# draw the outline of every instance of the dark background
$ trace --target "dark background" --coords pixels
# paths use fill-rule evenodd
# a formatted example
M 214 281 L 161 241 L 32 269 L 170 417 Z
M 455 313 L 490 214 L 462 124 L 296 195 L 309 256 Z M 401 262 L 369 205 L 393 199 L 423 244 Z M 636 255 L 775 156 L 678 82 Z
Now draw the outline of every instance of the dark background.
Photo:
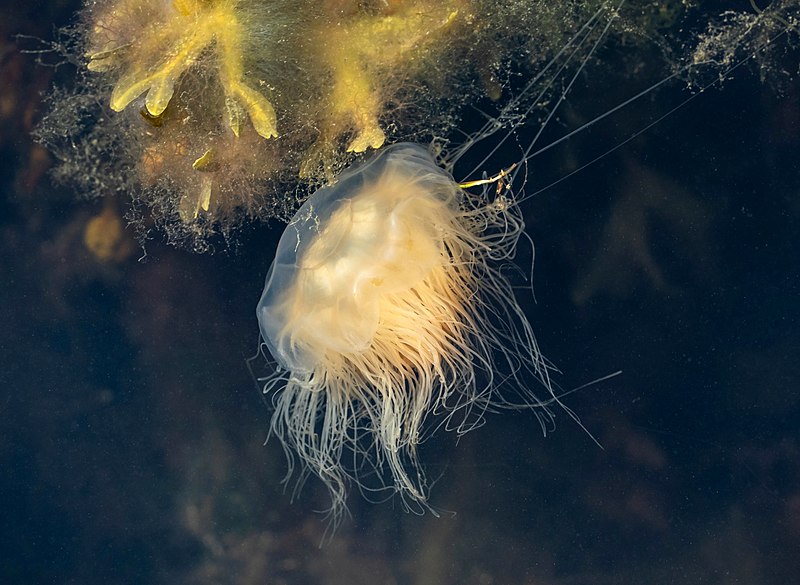
M 286 465 L 279 444 L 264 445 L 270 413 L 244 361 L 258 348 L 254 310 L 281 228 L 277 222 L 243 229 L 234 248 L 200 256 L 168 246 L 157 233 L 142 248 L 132 237 L 114 262 L 99 262 L 82 243 L 86 223 L 102 212 L 121 214 L 126 201 L 83 201 L 68 187 L 50 184 L 48 155 L 28 137 L 41 109 L 39 96 L 61 72 L 35 65 L 33 56 L 19 53 L 18 31 L 50 39 L 57 23 L 67 23 L 76 7 L 68 1 L 4 5 L 0 67 L 0 583 L 546 584 L 613 583 L 784 584 L 800 573 L 800 263 L 800 170 L 800 83 L 779 76 L 762 80 L 756 67 L 741 67 L 731 80 L 698 96 L 634 140 L 524 203 L 528 231 L 536 245 L 535 302 L 523 291 L 519 294 L 546 354 L 564 372 L 558 382 L 568 390 L 621 369 L 621 376 L 577 391 L 565 400 L 603 448 L 564 415 L 556 432 L 544 439 L 531 412 L 498 414 L 457 443 L 446 434 L 426 443 L 422 455 L 441 517 L 407 515 L 398 502 L 368 503 L 355 490 L 350 500 L 352 514 L 323 548 L 325 492 L 312 480 L 293 505 L 280 484 Z M 530 163 L 528 192 L 535 192 L 592 160 L 692 95 L 677 81 Z M 647 86 L 647 79 L 624 83 L 601 65 L 587 74 L 543 140 L 552 140 Z M 796 68 L 796 52 L 786 62 Z

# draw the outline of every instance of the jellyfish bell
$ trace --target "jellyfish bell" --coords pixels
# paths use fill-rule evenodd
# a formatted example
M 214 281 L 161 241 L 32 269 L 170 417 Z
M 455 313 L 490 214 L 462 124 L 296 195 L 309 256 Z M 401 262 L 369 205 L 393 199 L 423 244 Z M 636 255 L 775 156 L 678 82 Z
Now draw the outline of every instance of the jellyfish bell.
M 488 408 L 533 408 L 545 432 L 552 426 L 557 398 L 531 328 L 500 265 L 513 258 L 524 226 L 518 205 L 504 188 L 486 189 L 478 196 L 463 188 L 422 145 L 402 143 L 385 148 L 368 161 L 346 170 L 335 184 L 318 189 L 297 212 L 281 238 L 257 310 L 262 339 L 280 367 L 268 381 L 264 391 L 274 391 L 272 432 L 283 442 L 292 465 L 296 455 L 304 469 L 320 477 L 331 492 L 334 517 L 343 510 L 348 482 L 363 486 L 366 473 L 401 495 L 407 504 L 427 507 L 427 482 L 417 459 L 417 448 L 426 436 L 425 420 L 431 412 L 442 417 L 448 427 L 461 434 L 481 423 Z M 357 454 L 356 468 L 343 466 L 344 452 Z

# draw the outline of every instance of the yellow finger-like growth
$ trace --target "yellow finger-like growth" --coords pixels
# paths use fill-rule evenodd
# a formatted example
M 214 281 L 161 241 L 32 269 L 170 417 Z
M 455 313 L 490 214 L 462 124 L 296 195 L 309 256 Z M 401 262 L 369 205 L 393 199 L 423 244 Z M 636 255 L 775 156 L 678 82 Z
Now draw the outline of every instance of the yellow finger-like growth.
M 115 86 L 111 96 L 110 107 L 116 111 L 121 111 L 142 94 L 147 92 L 146 105 L 148 112 L 153 116 L 158 116 L 163 113 L 172 97 L 176 81 L 188 67 L 192 65 L 213 38 L 206 27 L 198 27 L 179 39 L 177 44 L 173 48 L 174 54 L 164 61 L 160 62 L 155 70 L 148 74 L 141 69 L 133 70 L 121 78 Z
M 243 104 L 249 115 L 251 122 L 258 133 L 264 138 L 268 138 L 277 136 L 275 111 L 269 101 L 257 91 L 238 81 L 233 81 L 225 86 L 226 92 L 231 98 Z M 237 124 L 231 121 L 230 125 L 235 134 L 239 136 L 240 128 Z
M 325 112 L 325 128 L 318 141 L 336 143 L 342 134 L 352 134 L 345 150 L 357 153 L 379 148 L 385 143 L 386 136 L 379 121 L 389 97 L 386 90 L 387 80 L 408 74 L 415 67 L 415 60 L 431 46 L 442 41 L 442 35 L 457 18 L 460 6 L 467 3 L 462 0 L 450 0 L 435 2 L 427 0 L 416 0 L 400 3 L 392 9 L 366 17 L 323 22 L 316 35 L 319 59 L 326 64 L 333 77 Z M 303 169 L 312 169 L 318 166 L 313 156 L 334 150 L 331 145 L 318 145 L 309 151 Z M 330 166 L 323 159 L 323 167 Z
M 135 61 L 116 83 L 111 95 L 110 106 L 114 111 L 122 111 L 141 95 L 146 93 L 145 106 L 151 116 L 163 115 L 173 97 L 176 85 L 187 70 L 211 53 L 216 62 L 226 99 L 228 124 L 238 137 L 241 130 L 241 117 L 230 113 L 241 107 L 247 112 L 256 131 L 264 138 L 277 136 L 275 111 L 269 101 L 260 93 L 245 83 L 241 40 L 243 33 L 237 17 L 236 2 L 228 1 L 205 3 L 175 0 L 174 9 L 166 22 L 160 24 L 160 32 L 141 39 L 140 46 L 135 48 L 142 56 L 141 61 Z M 91 54 L 89 68 L 95 70 L 105 70 L 109 58 L 120 50 L 111 49 Z M 155 66 L 148 62 L 151 57 L 156 61 Z

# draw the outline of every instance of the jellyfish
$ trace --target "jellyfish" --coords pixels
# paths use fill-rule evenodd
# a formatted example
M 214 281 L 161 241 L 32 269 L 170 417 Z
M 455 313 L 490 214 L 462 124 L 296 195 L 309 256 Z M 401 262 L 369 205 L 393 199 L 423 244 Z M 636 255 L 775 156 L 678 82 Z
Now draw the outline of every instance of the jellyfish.
M 434 141 L 430 147 L 405 142 L 382 147 L 369 158 L 346 168 L 334 181 L 313 193 L 292 218 L 280 239 L 257 309 L 261 340 L 278 367 L 261 381 L 274 406 L 269 434 L 282 442 L 288 461 L 287 482 L 296 469 L 298 489 L 309 475 L 317 476 L 330 491 L 330 521 L 335 528 L 345 511 L 348 488 L 353 484 L 369 497 L 376 492 L 398 494 L 408 511 L 437 513 L 429 502 L 429 484 L 419 458 L 419 446 L 437 429 L 443 428 L 461 435 L 483 424 L 488 411 L 527 409 L 533 411 L 544 435 L 553 429 L 557 407 L 581 424 L 562 402 L 551 376 L 553 368 L 543 355 L 505 269 L 514 264 L 519 242 L 526 237 L 518 183 L 536 140 L 532 141 L 513 165 L 491 177 L 481 170 L 479 179 L 459 183 L 452 174 L 457 163 L 480 143 L 499 134 L 486 159 L 465 176 L 473 177 L 531 115 L 574 58 L 579 72 L 599 42 L 592 34 L 599 27 L 605 33 L 614 17 L 602 22 L 600 10 L 562 49 L 537 75 L 487 123 L 454 148 Z M 556 94 L 556 108 L 567 93 Z
M 319 477 L 330 490 L 334 518 L 343 511 L 349 482 L 362 486 L 377 478 L 381 486 L 401 495 L 407 506 L 429 508 L 427 480 L 418 460 L 418 446 L 427 436 L 427 418 L 433 414 L 448 428 L 462 434 L 481 424 L 488 409 L 533 408 L 544 432 L 553 427 L 554 404 L 560 404 L 550 379 L 550 367 L 541 353 L 529 322 L 500 266 L 513 259 L 525 226 L 519 208 L 500 177 L 480 181 L 485 187 L 478 196 L 459 184 L 425 147 L 407 142 L 386 147 L 370 160 L 347 169 L 334 184 L 318 189 L 299 210 L 282 235 L 257 308 L 261 337 L 280 367 L 266 382 L 264 393 L 271 393 L 275 408 L 270 431 L 284 444 L 292 468 L 299 459 L 301 481 L 309 472 Z M 343 463 L 345 454 L 354 454 L 356 464 L 349 469 Z
M 581 425 L 579 419 L 562 401 L 563 394 L 551 378 L 553 367 L 543 355 L 505 269 L 514 264 L 519 242 L 527 241 L 520 204 L 539 191 L 523 195 L 517 180 L 525 181 L 525 165 L 537 155 L 654 90 L 680 73 L 675 73 L 537 151 L 536 142 L 612 25 L 616 12 L 604 21 L 599 10 L 540 72 L 481 129 L 449 154 L 409 142 L 384 146 L 312 194 L 292 218 L 280 240 L 257 309 L 261 339 L 278 366 L 264 381 L 263 392 L 271 397 L 274 407 L 270 433 L 282 442 L 289 462 L 289 477 L 298 469 L 297 486 L 310 475 L 317 476 L 330 490 L 332 522 L 337 523 L 346 509 L 347 489 L 353 484 L 364 491 L 383 490 L 399 495 L 410 510 L 430 511 L 429 485 L 419 457 L 419 447 L 434 430 L 444 428 L 461 435 L 482 424 L 488 411 L 529 409 L 536 417 L 544 434 L 552 430 L 559 410 Z M 460 182 L 452 175 L 455 163 L 482 141 L 502 131 L 503 136 L 478 166 L 484 168 L 519 126 L 529 121 L 539 104 L 548 104 L 532 141 L 520 147 L 517 165 L 490 177 Z M 683 71 L 709 62 L 706 46 Z M 736 47 L 769 47 L 760 34 Z M 765 28 L 771 21 L 759 12 L 757 19 Z M 730 43 L 719 41 L 708 46 L 730 48 Z

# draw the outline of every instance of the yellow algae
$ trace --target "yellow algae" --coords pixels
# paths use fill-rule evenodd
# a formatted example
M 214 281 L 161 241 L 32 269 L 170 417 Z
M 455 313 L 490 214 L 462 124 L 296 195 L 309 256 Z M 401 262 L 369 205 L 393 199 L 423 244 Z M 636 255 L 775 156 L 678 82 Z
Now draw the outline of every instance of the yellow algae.
M 622 39 L 630 49 L 655 41 L 659 54 L 689 55 L 695 46 L 662 31 L 663 26 L 681 27 L 692 8 L 680 0 L 657 3 L 638 0 L 256 0 L 88 0 L 79 23 L 70 29 L 69 60 L 82 55 L 85 66 L 72 90 L 56 90 L 40 134 L 62 162 L 58 175 L 72 178 L 86 194 L 126 193 L 166 231 L 169 239 L 202 250 L 208 238 L 231 229 L 244 220 L 278 218 L 288 220 L 311 191 L 335 179 L 339 172 L 362 156 L 400 140 L 445 143 L 462 130 L 460 116 L 467 106 L 498 118 L 496 124 L 509 128 L 531 113 L 546 112 L 549 104 L 536 96 L 553 77 L 537 75 L 553 60 L 588 52 L 599 36 Z M 785 27 L 785 15 L 797 0 L 778 0 L 762 13 L 727 18 L 699 46 L 698 57 L 741 45 L 771 23 Z M 595 26 L 598 13 L 617 15 L 607 32 Z M 204 155 L 214 150 L 214 164 L 207 164 Z M 732 34 L 748 23 L 747 36 Z M 567 51 L 563 50 L 575 37 L 580 41 Z
M 195 160 L 192 164 L 193 169 L 198 170 L 205 171 L 209 170 L 214 161 L 214 152 L 212 149 L 208 149 L 203 155 Z
M 472 64 L 486 79 L 519 49 L 518 39 L 510 38 L 504 50 L 494 37 L 512 23 L 522 30 L 546 12 L 516 0 L 517 11 L 508 11 L 508 3 L 477 0 L 272 0 L 102 0 L 86 4 L 81 42 L 86 61 L 85 91 L 110 108 L 94 117 L 111 121 L 90 129 L 98 135 L 87 156 L 96 159 L 105 156 L 128 191 L 152 209 L 156 220 L 167 228 L 171 238 L 195 240 L 228 229 L 243 218 L 291 217 L 308 189 L 330 180 L 358 155 L 396 140 L 398 129 L 406 138 L 444 132 L 458 121 L 453 109 L 481 95 L 481 86 L 470 82 Z M 567 28 L 546 33 L 562 38 L 569 32 Z M 405 115 L 415 109 L 416 123 Z M 527 38 L 537 33 L 532 25 Z M 100 153 L 102 144 L 113 146 Z
M 257 132 L 265 138 L 277 136 L 276 117 L 273 107 L 265 97 L 243 82 L 244 72 L 241 39 L 243 32 L 235 9 L 237 3 L 232 1 L 208 2 L 176 1 L 172 4 L 175 9 L 154 31 L 152 26 L 136 45 L 105 50 L 90 54 L 89 69 L 104 70 L 107 59 L 123 50 L 136 51 L 142 58 L 138 60 L 131 59 L 131 64 L 115 85 L 110 100 L 110 107 L 117 112 L 121 111 L 142 94 L 146 94 L 145 106 L 150 116 L 160 116 L 166 109 L 174 94 L 176 82 L 212 47 L 220 73 L 219 79 L 225 93 L 229 126 L 238 137 L 241 126 L 241 116 L 230 116 L 231 111 L 240 108 L 247 112 Z M 151 57 L 155 63 L 147 62 Z
M 442 41 L 441 36 L 460 13 L 457 6 L 466 2 L 433 2 L 423 1 L 403 2 L 399 10 L 387 5 L 386 13 L 370 14 L 359 14 L 331 22 L 324 22 L 316 33 L 320 56 L 332 76 L 331 88 L 323 112 L 323 127 L 318 143 L 311 148 L 301 168 L 301 175 L 309 175 L 321 164 L 323 168 L 330 168 L 329 162 L 319 157 L 335 153 L 335 146 L 341 136 L 351 134 L 351 138 L 344 149 L 348 152 L 359 153 L 379 148 L 385 143 L 386 135 L 379 122 L 387 99 L 387 77 L 402 76 L 412 70 L 419 56 L 429 45 Z
M 196 236 L 223 230 L 242 217 L 292 216 L 297 199 L 293 192 L 305 183 L 313 186 L 330 179 L 357 154 L 381 147 L 391 139 L 386 130 L 402 126 L 397 100 L 415 84 L 423 87 L 425 76 L 448 77 L 451 69 L 430 70 L 430 55 L 448 56 L 463 41 L 453 27 L 464 15 L 474 15 L 473 0 L 352 1 L 275 0 L 267 3 L 254 0 L 108 0 L 90 4 L 85 11 L 86 32 L 83 46 L 89 78 L 106 97 L 120 146 L 108 155 L 130 158 L 131 184 L 141 183 L 147 201 L 176 232 Z M 261 146 L 249 133 L 265 141 L 278 139 L 279 127 L 282 135 L 274 148 Z M 287 200 L 265 199 L 288 185 Z M 247 150 L 236 143 L 247 136 Z M 431 112 L 441 120 L 447 112 Z M 233 194 L 233 184 L 242 190 Z

